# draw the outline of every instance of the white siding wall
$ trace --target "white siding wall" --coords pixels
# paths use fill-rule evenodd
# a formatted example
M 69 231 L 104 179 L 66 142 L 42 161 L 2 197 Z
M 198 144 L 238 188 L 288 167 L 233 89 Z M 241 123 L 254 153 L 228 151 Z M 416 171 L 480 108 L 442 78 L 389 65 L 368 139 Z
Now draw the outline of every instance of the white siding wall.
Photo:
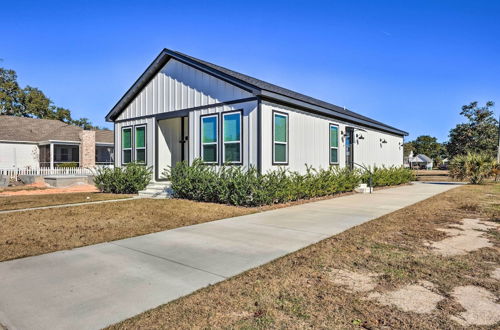
M 339 145 L 338 157 L 340 166 L 345 166 L 345 142 L 340 133 L 345 131 L 346 126 L 356 126 L 345 122 L 309 113 L 289 107 L 268 102 L 262 102 L 262 168 L 263 172 L 279 167 L 272 165 L 272 114 L 274 110 L 287 113 L 289 117 L 289 161 L 288 168 L 293 171 L 305 172 L 306 164 L 317 169 L 329 167 L 329 123 L 339 125 Z M 356 129 L 353 134 L 363 134 L 364 140 L 354 138 L 354 162 L 359 164 L 383 166 L 402 165 L 403 161 L 403 151 L 399 143 L 404 142 L 402 137 L 361 127 L 364 131 Z M 380 138 L 387 140 L 386 144 L 380 144 Z
M 8 143 L 0 142 L 0 168 L 20 168 L 31 167 L 35 168 L 39 166 L 39 150 L 37 144 L 17 143 Z
M 189 154 L 189 160 L 191 161 L 196 158 L 200 158 L 200 116 L 210 114 L 220 113 L 237 110 L 243 110 L 242 125 L 242 145 L 243 165 L 246 166 L 252 165 L 257 167 L 257 146 L 258 142 L 257 115 L 257 101 L 250 101 L 250 102 L 228 105 L 193 111 L 189 115 L 189 131 L 190 135 Z M 219 129 L 222 120 L 221 116 L 219 116 Z
M 127 127 L 137 125 L 141 125 L 146 124 L 146 148 L 147 166 L 153 166 L 154 162 L 155 135 L 156 133 L 156 123 L 155 119 L 151 117 L 151 118 L 132 120 L 127 121 L 123 122 L 115 123 L 114 127 L 115 139 L 115 165 L 120 167 L 122 163 L 121 132 L 123 127 Z
M 138 117 L 172 111 L 212 104 L 254 96 L 248 92 L 214 77 L 193 68 L 178 61 L 171 59 L 137 96 L 118 117 L 117 120 L 132 119 Z
M 368 165 L 387 166 L 403 166 L 403 137 L 369 129 L 366 129 L 366 132 L 357 130 L 355 130 L 354 135 L 361 134 L 365 139 L 354 139 L 354 161 L 359 164 Z M 387 141 L 387 143 L 381 143 L 380 139 Z

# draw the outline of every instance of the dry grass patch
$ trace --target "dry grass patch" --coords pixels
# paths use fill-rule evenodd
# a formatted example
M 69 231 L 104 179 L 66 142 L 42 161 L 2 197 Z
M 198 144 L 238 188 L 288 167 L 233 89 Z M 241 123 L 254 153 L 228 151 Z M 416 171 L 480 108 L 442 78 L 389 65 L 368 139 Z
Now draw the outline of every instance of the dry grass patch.
M 452 316 L 468 315 L 465 308 L 452 295 L 456 287 L 472 285 L 480 287 L 497 296 L 500 294 L 500 282 L 491 278 L 492 271 L 500 265 L 500 238 L 496 231 L 490 230 L 487 234 L 494 246 L 477 250 L 467 254 L 448 257 L 434 254 L 424 242 L 442 240 L 447 234 L 437 229 L 460 223 L 463 218 L 479 218 L 500 221 L 500 184 L 481 186 L 462 186 L 362 225 L 238 276 L 132 318 L 112 327 L 116 329 L 161 328 L 169 329 L 202 328 L 352 328 L 362 327 L 371 329 L 386 328 L 408 329 L 413 328 L 441 329 L 460 328 L 460 324 L 452 320 Z M 375 300 L 367 299 L 367 292 L 346 290 L 346 286 L 335 284 L 331 277 L 340 270 L 362 274 L 377 274 L 374 291 L 384 293 L 393 292 L 409 286 L 424 283 L 432 283 L 432 292 L 444 298 L 431 297 L 437 307 L 422 313 L 406 312 L 392 303 L 386 306 Z M 458 207 L 472 201 L 480 206 L 474 211 Z M 353 277 L 347 272 L 349 284 Z
M 30 211 L 0 214 L 0 261 L 78 247 L 151 233 L 204 222 L 257 212 L 260 209 L 253 209 L 206 203 L 202 203 L 182 200 L 137 199 L 127 201 Z M 57 199 L 68 195 L 57 195 Z
M 53 189 L 52 187 L 35 185 L 18 185 L 16 186 L 0 187 L 0 193 L 7 192 L 27 191 Z
M 0 196 L 0 210 L 11 210 L 35 207 L 59 205 L 77 203 L 97 201 L 127 198 L 133 195 L 108 194 L 100 193 L 66 193 L 64 194 L 29 195 L 17 196 Z

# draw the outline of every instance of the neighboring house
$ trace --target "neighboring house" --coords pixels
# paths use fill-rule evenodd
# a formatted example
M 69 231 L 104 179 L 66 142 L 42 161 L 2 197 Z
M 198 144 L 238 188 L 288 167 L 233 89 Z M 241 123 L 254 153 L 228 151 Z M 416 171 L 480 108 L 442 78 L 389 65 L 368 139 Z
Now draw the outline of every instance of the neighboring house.
M 57 120 L 39 119 L 0 115 L 0 168 L 35 168 L 44 167 L 53 168 L 63 163 L 76 163 L 81 167 L 90 167 L 101 164 L 114 164 L 114 135 L 112 131 L 102 130 L 88 131 L 76 126 L 70 125 Z
M 326 168 L 330 165 L 354 167 L 360 165 L 403 166 L 403 138 L 406 132 L 342 108 L 171 50 L 164 49 L 106 116 L 107 121 L 114 122 L 116 154 L 115 164 L 119 166 L 132 161 L 145 163 L 153 168 L 156 180 L 161 180 L 163 171 L 177 162 L 184 160 L 191 162 L 198 157 L 208 164 L 219 164 L 228 163 L 246 166 L 256 166 L 262 173 L 282 165 L 294 171 L 306 172 L 306 165 L 316 168 Z
M 431 170 L 433 167 L 433 159 L 423 154 L 419 154 L 415 156 L 414 156 L 412 151 L 406 160 L 405 158 L 405 164 L 408 164 L 408 167 L 412 168 L 423 169 Z

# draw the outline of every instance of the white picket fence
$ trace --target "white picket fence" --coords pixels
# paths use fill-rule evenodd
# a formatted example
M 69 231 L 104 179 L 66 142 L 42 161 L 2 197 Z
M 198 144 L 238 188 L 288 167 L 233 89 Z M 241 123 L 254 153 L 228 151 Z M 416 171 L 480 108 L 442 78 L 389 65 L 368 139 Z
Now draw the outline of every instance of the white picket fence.
M 96 173 L 96 168 L 84 168 L 80 167 L 70 168 L 56 168 L 52 169 L 45 167 L 39 168 L 0 168 L 0 175 L 6 175 L 13 179 L 17 178 L 18 175 L 38 175 L 42 176 L 53 175 L 91 175 Z

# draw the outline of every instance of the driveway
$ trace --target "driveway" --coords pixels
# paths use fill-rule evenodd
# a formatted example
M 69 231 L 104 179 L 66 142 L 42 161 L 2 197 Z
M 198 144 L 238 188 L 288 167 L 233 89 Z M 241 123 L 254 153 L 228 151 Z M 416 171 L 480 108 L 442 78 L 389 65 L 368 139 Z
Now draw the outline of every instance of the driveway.
M 0 323 L 10 329 L 91 329 L 102 328 L 193 292 L 208 285 L 216 283 L 363 223 L 456 187 L 452 184 L 436 184 L 418 183 L 413 185 L 381 190 L 371 194 L 357 194 L 265 212 L 200 224 L 132 238 L 0 263 Z

